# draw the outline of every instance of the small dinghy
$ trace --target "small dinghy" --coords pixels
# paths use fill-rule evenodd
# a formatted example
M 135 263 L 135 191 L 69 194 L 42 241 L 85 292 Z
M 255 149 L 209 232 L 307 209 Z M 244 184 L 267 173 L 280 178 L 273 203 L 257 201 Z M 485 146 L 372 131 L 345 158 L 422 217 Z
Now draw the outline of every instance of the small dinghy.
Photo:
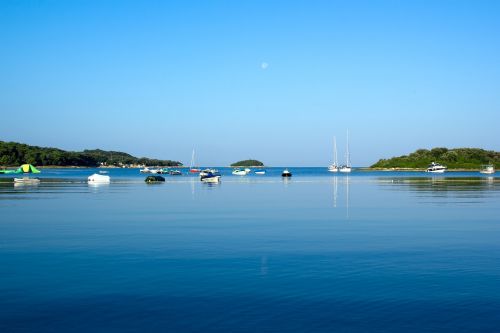
M 291 177 L 292 175 L 292 173 L 287 169 L 285 169 L 282 173 L 282 177 Z
M 150 183 L 156 183 L 165 182 L 165 178 L 161 176 L 148 176 L 147 178 L 146 176 L 145 182 L 149 184 Z
M 21 178 L 14 178 L 14 184 L 17 185 L 22 185 L 20 184 L 27 185 L 37 185 L 41 182 L 40 181 L 38 178 L 34 178 L 25 177 Z
M 266 173 L 266 171 L 265 170 L 261 170 L 259 171 L 255 171 L 255 174 L 260 175 L 265 175 Z
M 91 184 L 105 184 L 110 183 L 110 176 L 105 175 L 101 175 L 96 173 L 88 177 L 88 183 Z

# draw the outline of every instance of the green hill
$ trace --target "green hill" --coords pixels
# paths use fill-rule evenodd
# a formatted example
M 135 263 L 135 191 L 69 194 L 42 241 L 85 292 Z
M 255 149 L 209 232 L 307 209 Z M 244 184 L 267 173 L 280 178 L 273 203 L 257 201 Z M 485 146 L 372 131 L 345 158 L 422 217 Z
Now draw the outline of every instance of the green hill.
M 183 164 L 176 161 L 145 158 L 138 158 L 124 152 L 112 151 L 105 151 L 97 149 L 93 150 L 85 150 L 82 152 L 65 151 L 60 149 L 34 146 L 13 142 L 8 142 L 0 141 L 0 166 L 18 166 L 24 163 L 28 163 L 39 166 L 73 166 L 94 167 L 98 166 L 102 163 L 106 165 L 118 165 L 116 166 L 135 164 L 142 164 L 150 166 L 154 165 L 163 166 L 179 166 Z
M 264 164 L 260 161 L 252 159 L 247 159 L 249 160 L 244 160 L 236 162 L 232 164 L 231 163 L 231 167 L 249 167 L 264 166 Z
M 488 151 L 477 148 L 456 148 L 452 149 L 442 148 L 434 148 L 430 150 L 424 149 L 419 149 L 409 155 L 405 155 L 388 159 L 381 159 L 376 163 L 371 166 L 371 168 L 425 168 L 433 161 L 446 165 L 450 169 L 478 169 L 483 164 L 487 164 L 491 163 L 496 165 L 500 165 L 500 152 Z

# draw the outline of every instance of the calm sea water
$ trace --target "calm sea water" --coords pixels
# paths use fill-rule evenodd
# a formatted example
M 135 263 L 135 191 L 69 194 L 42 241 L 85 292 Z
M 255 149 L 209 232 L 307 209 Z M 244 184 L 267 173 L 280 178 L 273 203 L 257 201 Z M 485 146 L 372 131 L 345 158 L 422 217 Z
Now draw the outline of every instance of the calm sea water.
M 499 332 L 500 322 L 500 178 L 481 176 L 477 173 L 451 173 L 435 176 L 423 173 L 363 172 L 335 176 L 320 168 L 289 168 L 295 175 L 289 180 L 280 179 L 281 168 L 274 168 L 264 176 L 232 176 L 229 169 L 222 169 L 223 176 L 221 184 L 202 184 L 193 176 L 166 176 L 165 184 L 147 185 L 136 169 L 110 169 L 111 185 L 88 186 L 84 179 L 97 170 L 43 170 L 39 186 L 14 186 L 8 176 L 0 177 L 0 332 Z

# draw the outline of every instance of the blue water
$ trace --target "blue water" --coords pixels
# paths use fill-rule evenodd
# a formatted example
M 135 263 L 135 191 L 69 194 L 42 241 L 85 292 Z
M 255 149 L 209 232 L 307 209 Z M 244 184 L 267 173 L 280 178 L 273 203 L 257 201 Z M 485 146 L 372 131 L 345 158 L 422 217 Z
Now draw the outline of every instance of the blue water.
M 84 181 L 95 169 L 43 169 L 39 186 L 14 186 L 10 177 L 0 176 L 0 332 L 498 332 L 500 324 L 500 178 L 464 172 L 432 176 L 424 173 L 376 172 L 355 171 L 349 175 L 327 173 L 324 168 L 289 168 L 294 174 L 290 180 L 280 179 L 281 168 L 269 168 L 267 175 L 232 176 L 229 169 L 221 169 L 223 175 L 221 184 L 203 184 L 193 176 L 167 176 L 164 184 L 145 184 L 137 169 L 110 169 L 112 184 L 91 187 Z

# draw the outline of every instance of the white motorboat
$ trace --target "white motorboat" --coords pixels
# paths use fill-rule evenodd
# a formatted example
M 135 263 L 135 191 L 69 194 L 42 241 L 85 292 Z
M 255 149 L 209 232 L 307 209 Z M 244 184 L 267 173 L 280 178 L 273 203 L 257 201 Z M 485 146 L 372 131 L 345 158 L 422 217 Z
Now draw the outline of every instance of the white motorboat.
M 260 171 L 255 171 L 255 174 L 260 175 L 265 175 L 266 173 L 266 171 L 264 170 L 258 170 Z
M 328 171 L 331 172 L 338 172 L 339 170 L 337 158 L 337 150 L 336 143 L 336 139 L 334 136 L 334 159 L 333 164 L 332 164 L 328 166 Z
M 443 173 L 446 171 L 447 167 L 435 162 L 432 162 L 428 167 L 426 170 L 426 172 L 435 173 Z
M 282 173 L 282 177 L 292 177 L 292 173 L 287 169 L 285 169 Z
M 199 174 L 200 178 L 204 176 L 206 176 L 210 174 L 210 173 L 214 174 L 217 173 L 217 174 L 219 173 L 218 170 L 214 169 L 210 169 L 211 168 L 207 169 L 204 169 L 199 172 Z
M 88 177 L 88 179 L 87 179 L 89 184 L 103 184 L 110 183 L 110 176 L 105 175 L 101 175 L 96 173 Z
M 235 175 L 244 176 L 248 174 L 250 172 L 246 170 L 251 170 L 249 169 L 240 170 L 242 169 L 236 169 L 232 171 L 232 174 Z
M 481 168 L 480 173 L 485 174 L 491 174 L 495 173 L 495 170 L 494 165 L 490 164 L 486 165 L 482 165 Z
M 14 184 L 17 185 L 22 185 L 20 184 L 29 185 L 36 185 L 40 183 L 40 179 L 36 178 L 22 177 L 24 178 L 14 178 Z
M 139 173 L 152 173 L 151 169 L 147 168 L 149 167 L 145 167 L 139 171 L 141 172 Z

